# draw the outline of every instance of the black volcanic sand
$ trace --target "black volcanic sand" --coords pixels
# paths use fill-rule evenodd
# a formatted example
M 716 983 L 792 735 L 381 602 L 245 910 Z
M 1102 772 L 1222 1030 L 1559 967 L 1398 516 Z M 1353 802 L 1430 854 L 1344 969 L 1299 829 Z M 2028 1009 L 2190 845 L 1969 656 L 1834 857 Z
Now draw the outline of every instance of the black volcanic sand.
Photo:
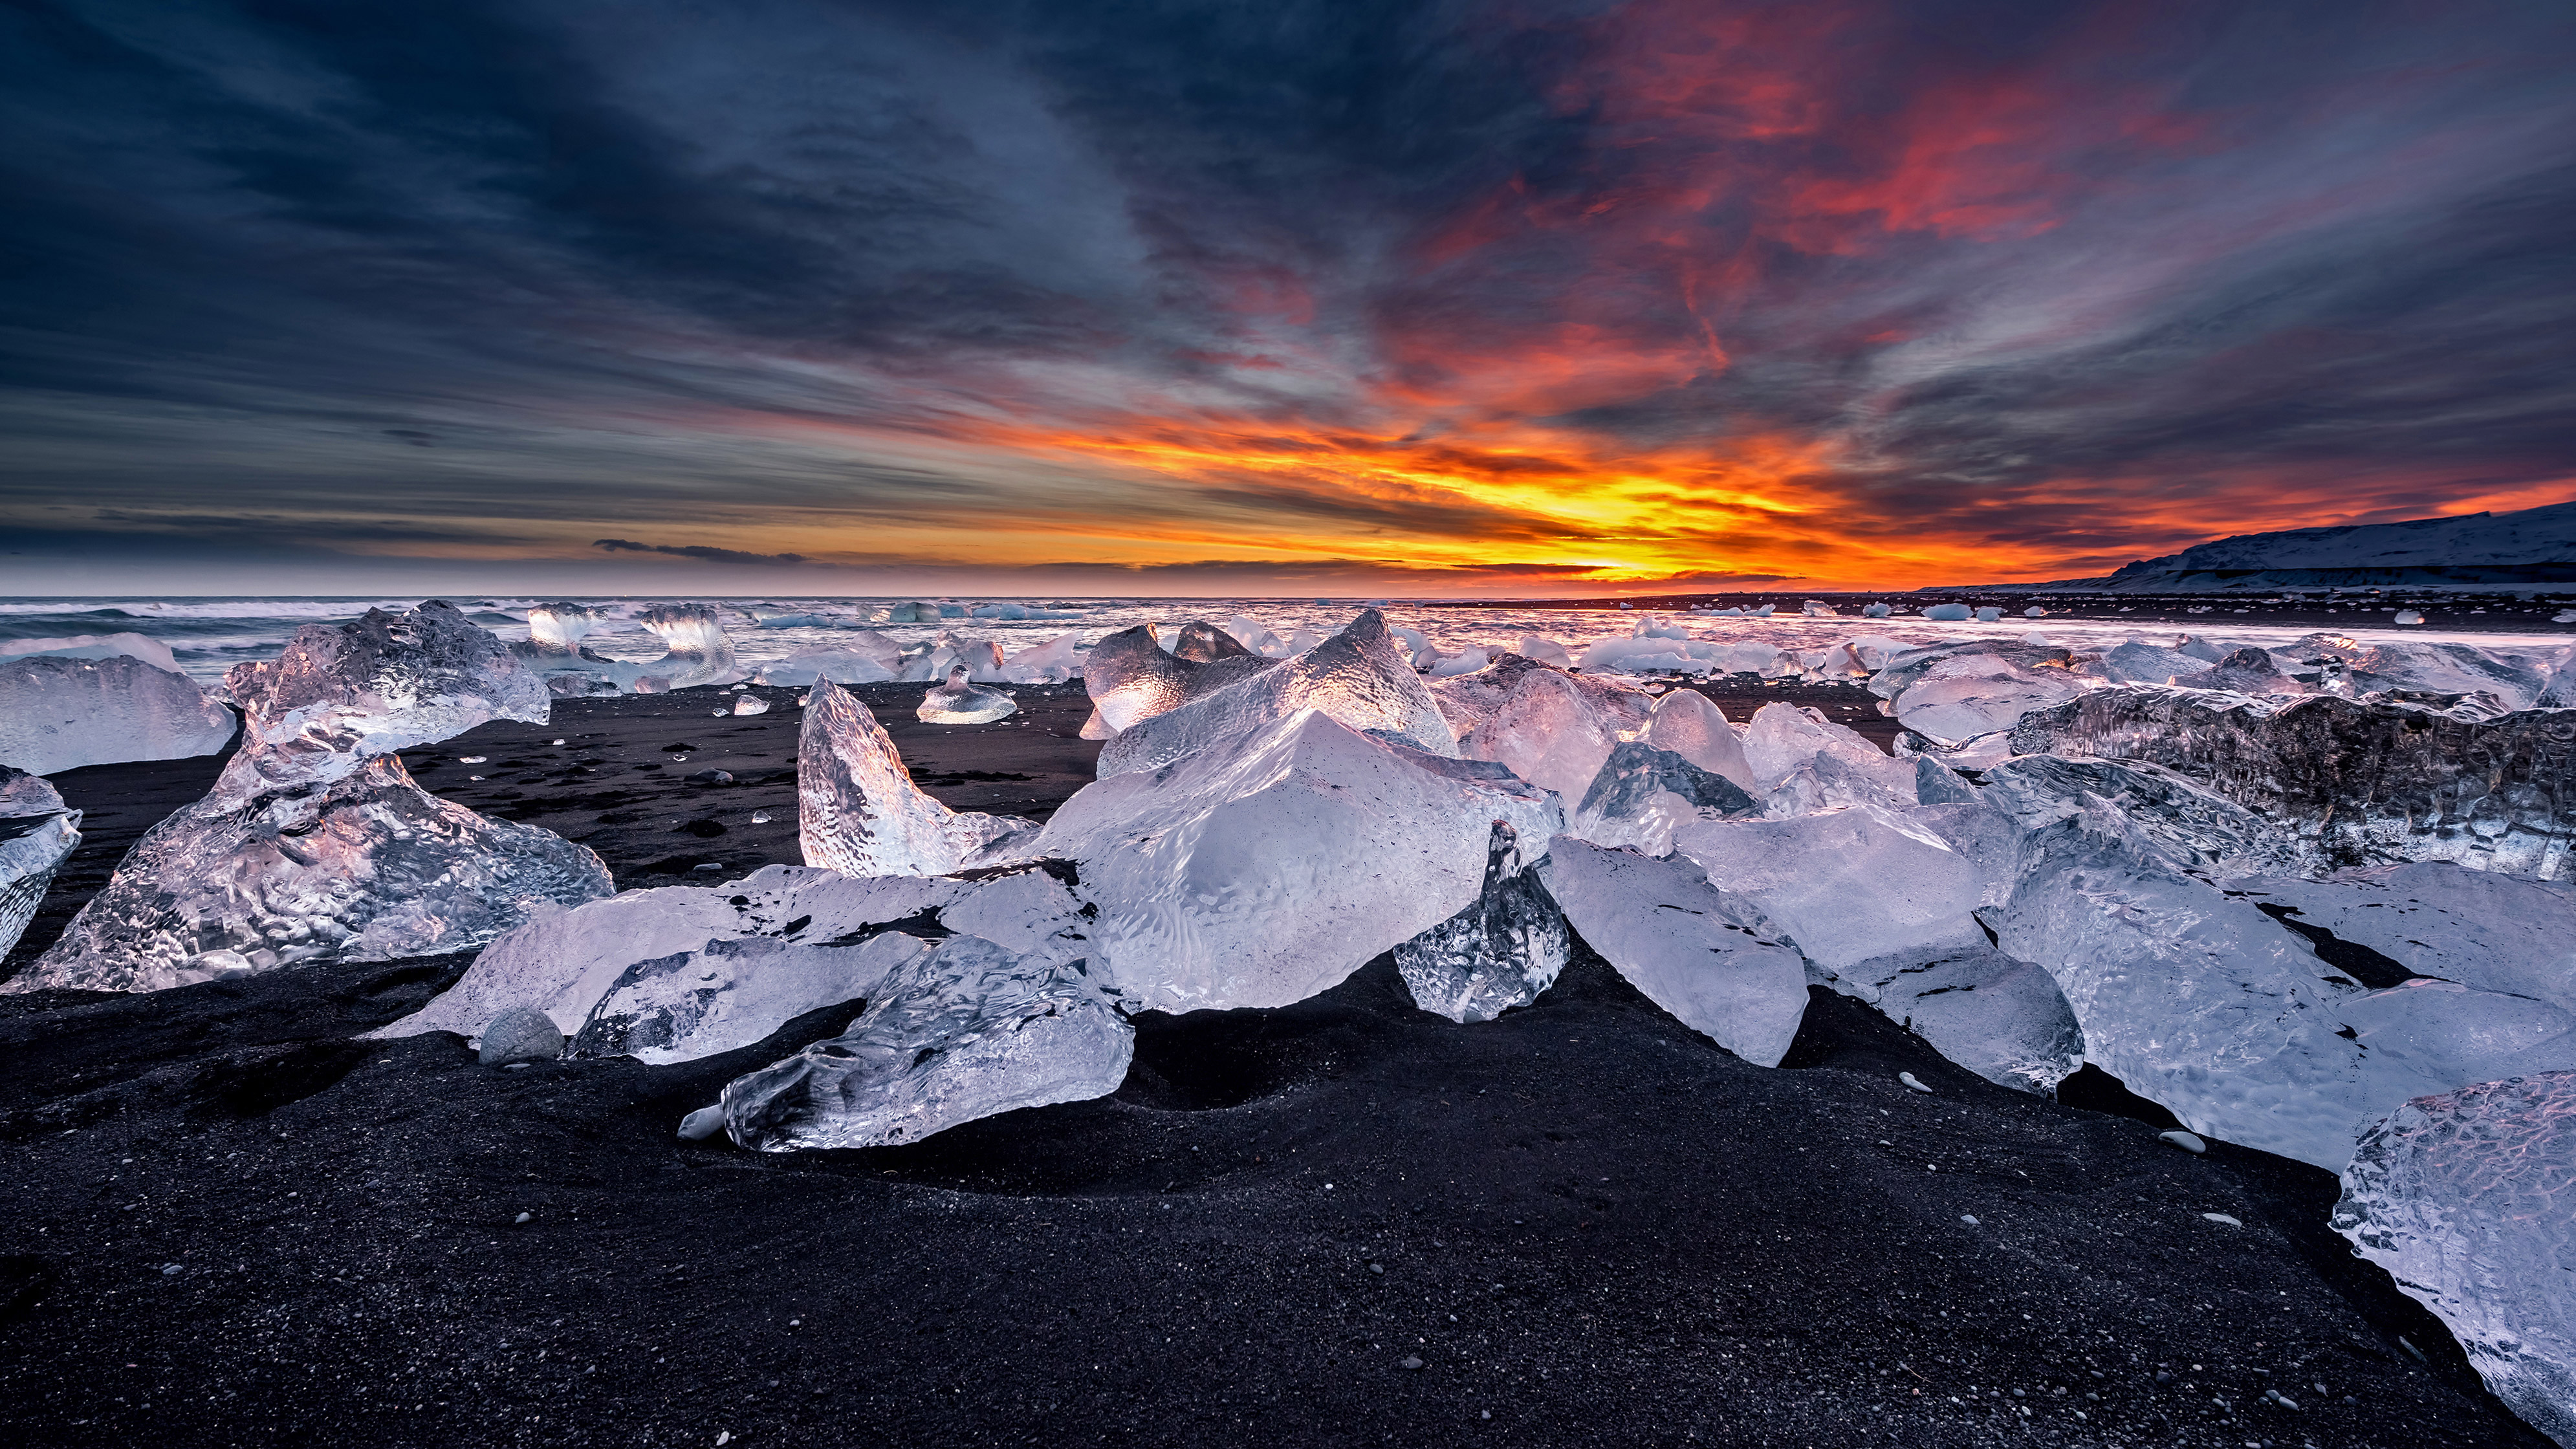
M 1118 1095 L 974 1122 L 908 1148 L 770 1155 L 675 1141 L 675 1122 L 734 1077 L 844 1028 L 858 1004 L 815 1012 L 743 1052 L 663 1069 L 616 1060 L 485 1069 L 455 1036 L 350 1040 L 427 1002 L 471 957 L 303 969 L 141 996 L 55 991 L 0 997 L 0 1423 L 21 1443 L 715 1444 L 986 1443 L 2541 1445 L 2486 1395 L 2442 1328 L 2327 1230 L 2332 1175 L 2219 1143 L 2197 1158 L 2157 1141 L 2152 1110 L 2090 1071 L 2070 1106 L 1984 1084 L 1864 1007 L 1819 991 L 1783 1070 L 1754 1069 L 1687 1030 L 1585 952 L 1534 1006 L 1467 1028 L 1415 1011 L 1384 957 L 1326 996 L 1283 1010 L 1140 1017 L 1136 1064 Z M 653 823 L 712 817 L 727 867 L 794 856 L 793 836 L 732 829 L 764 802 L 793 830 L 794 690 L 764 716 L 715 720 L 713 691 L 561 704 L 551 726 L 491 726 L 419 756 L 433 788 L 550 820 L 583 820 L 624 882 L 702 846 Z M 917 777 L 952 805 L 1042 813 L 1089 772 L 1080 688 L 1021 691 L 1027 726 L 937 729 L 890 718 Z M 1825 693 L 1763 689 L 1747 698 L 1867 708 Z M 870 690 L 882 717 L 918 701 L 918 685 Z M 750 783 L 689 785 L 711 764 Z

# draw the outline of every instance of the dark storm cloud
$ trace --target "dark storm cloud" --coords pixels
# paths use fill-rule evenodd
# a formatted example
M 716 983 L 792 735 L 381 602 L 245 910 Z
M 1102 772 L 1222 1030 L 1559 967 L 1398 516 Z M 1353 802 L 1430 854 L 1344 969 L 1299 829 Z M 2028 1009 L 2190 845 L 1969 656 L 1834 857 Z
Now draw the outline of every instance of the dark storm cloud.
M 1603 457 L 1785 436 L 1819 443 L 1801 526 L 1766 562 L 1919 535 L 2110 560 L 2170 547 L 2283 495 L 2402 515 L 2576 474 L 2576 179 L 2562 159 L 2576 31 L 2563 7 L 2508 3 L 2463 21 L 2398 6 L 1814 3 L 876 5 L 764 0 L 725 5 L 57 3 L 0 15 L 0 181 L 11 198 L 0 284 L 0 429 L 17 459 L 0 511 L 24 527 L 144 536 L 201 513 L 206 546 L 395 549 L 631 533 L 730 537 L 764 519 L 865 529 L 1156 524 L 1211 538 L 1273 532 L 1487 539 L 1494 555 L 1648 533 L 1473 490 L 1580 490 Z M 1002 454 L 1144 429 L 1158 414 L 1211 436 L 1261 425 L 1316 440 L 1312 469 L 1176 463 L 1148 486 L 1121 472 L 1132 449 L 1024 464 Z M 1598 441 L 1577 452 L 1479 442 L 1473 431 L 1523 422 Z M 795 556 L 609 539 L 598 547 L 737 562 Z
M 679 546 L 651 544 L 618 539 L 601 539 L 594 542 L 593 547 L 609 553 L 625 552 L 658 554 L 715 563 L 765 565 L 793 565 L 808 562 L 806 556 L 794 553 L 764 554 L 700 545 Z

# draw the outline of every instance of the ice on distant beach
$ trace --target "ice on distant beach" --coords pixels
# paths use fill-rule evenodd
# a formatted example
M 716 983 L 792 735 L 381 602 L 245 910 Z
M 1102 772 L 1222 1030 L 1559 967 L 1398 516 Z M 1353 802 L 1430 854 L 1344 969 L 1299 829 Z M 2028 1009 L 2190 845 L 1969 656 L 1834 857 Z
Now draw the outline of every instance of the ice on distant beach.
M 1016 699 L 1002 691 L 968 683 L 966 666 L 958 665 L 951 668 L 945 683 L 927 692 L 917 709 L 917 716 L 922 722 L 941 724 L 981 724 L 1000 719 L 1017 711 Z
M 1091 979 L 1082 965 L 1020 954 L 978 937 L 961 934 L 893 968 L 866 1009 L 845 1033 L 727 1085 L 721 1099 L 728 1133 L 738 1145 L 768 1151 L 879 1146 L 920 1141 L 950 1127 L 1001 1112 L 1108 1095 L 1122 1083 L 1132 1054 L 1133 1032 Z
M 187 678 L 127 653 L 95 658 L 48 654 L 27 654 L 0 658 L 0 763 L 41 776 L 97 764 L 194 757 L 219 751 L 237 728 L 233 716 Z
M 1331 638 L 1294 657 L 1277 663 L 1233 658 L 1197 667 L 1212 672 L 1235 665 L 1258 666 L 1258 672 L 1157 714 L 1137 720 L 1103 747 L 1096 766 L 1100 778 L 1158 768 L 1211 747 L 1230 749 L 1305 710 L 1319 710 L 1355 730 L 1376 732 L 1439 755 L 1456 755 L 1457 741 L 1428 688 L 1394 647 L 1379 613 L 1369 609 Z
M 2332 1218 L 2333 1228 L 2444 1321 L 2491 1392 L 2523 1420 L 2560 1445 L 2576 1445 L 2576 1299 L 2567 1286 L 2576 1265 L 2576 1074 L 2561 1070 L 2474 1085 L 2405 1102 L 2365 1133 L 2343 1174 L 2343 1191 Z
M 998 862 L 1036 829 L 1025 819 L 951 810 L 915 787 L 895 745 L 864 702 L 828 680 L 813 687 L 800 729 L 798 782 L 801 845 L 806 862 L 856 876 L 945 875 L 970 865 Z
M 669 676 L 672 689 L 734 683 L 746 677 L 715 608 L 703 603 L 653 604 L 637 616 L 637 623 L 664 641 L 666 656 L 645 666 L 655 674 Z
M 559 658 L 597 658 L 583 649 L 582 642 L 606 617 L 605 611 L 570 601 L 552 601 L 531 606 L 528 615 L 529 638 L 520 654 L 536 659 Z
M 1490 1021 L 1507 1009 L 1528 1004 L 1553 983 L 1568 959 L 1569 941 L 1565 919 L 1544 886 L 1545 861 L 1524 864 L 1513 828 L 1504 820 L 1493 821 L 1484 880 L 1478 898 L 1458 914 L 1393 948 L 1397 966 L 1417 1006 L 1461 1023 Z
M 1640 992 L 1690 1027 L 1754 1065 L 1777 1066 L 1794 1038 L 1807 1003 L 1806 972 L 1800 955 L 1752 903 L 1712 886 L 1703 872 L 1687 860 L 1656 860 L 1629 851 L 1605 849 L 1571 838 L 1560 838 L 1551 844 L 1548 885 L 1574 931 Z
M 1890 810 L 1864 805 L 1823 814 L 1776 820 L 1701 822 L 1675 832 L 1674 848 L 1704 870 L 1713 885 L 1753 903 L 1823 971 L 1839 972 L 1866 960 L 1902 951 L 1932 953 L 1984 945 L 1987 939 L 1974 917 L 1986 884 L 1978 866 L 1926 827 Z
M 1084 895 L 1098 905 L 1093 965 L 1133 1003 L 1169 1011 L 1291 1004 L 1335 985 L 1367 961 L 1464 910 L 1481 892 L 1493 820 L 1512 825 L 1526 860 L 1540 854 L 1564 821 L 1556 799 L 1492 764 L 1444 758 L 1396 739 L 1363 733 L 1321 709 L 1307 708 L 1212 741 L 1160 768 L 1105 776 L 1068 799 L 1030 847 L 1030 855 L 1077 861 Z
M 0 956 L 13 947 L 35 914 L 58 867 L 80 843 L 81 812 L 67 809 L 58 792 L 38 775 L 0 765 Z
M 2103 652 L 2098 660 L 2085 671 L 2116 683 L 2180 684 L 2199 685 L 2197 677 L 2213 668 L 2212 661 L 2130 639 Z
M 1872 602 L 1862 608 L 1861 612 L 1864 617 L 1873 618 L 1887 618 L 1893 615 L 1893 607 L 1883 602 Z
M 999 676 L 1005 682 L 1020 684 L 1052 684 L 1066 682 L 1083 673 L 1083 656 L 1079 651 L 1077 635 L 1068 633 L 1042 644 L 1018 651 L 1006 657 Z
M 539 906 L 585 902 L 610 893 L 609 875 L 593 852 L 540 829 L 485 817 L 419 790 L 394 752 L 456 734 L 494 718 L 545 721 L 550 698 L 539 675 L 451 606 L 434 601 L 404 615 L 372 610 L 347 626 L 306 625 L 276 660 L 235 666 L 225 683 L 245 712 L 245 741 L 206 798 L 169 816 L 138 840 L 112 878 L 35 965 L 0 990 L 63 986 L 146 991 L 306 962 L 386 959 L 476 947 L 517 925 Z
M 1967 604 L 1946 603 L 1924 607 L 1920 615 L 1927 620 L 1942 622 L 1955 622 L 1968 620 L 1972 614 Z
M 1523 636 L 1512 651 L 1544 665 L 1570 670 L 1574 665 L 1574 658 L 1561 643 L 1541 636 Z
M 0 641 L 0 658 L 28 655 L 68 658 L 102 659 L 121 656 L 135 658 L 173 674 L 181 671 L 168 644 L 133 631 L 104 634 Z
M 1482 647 L 1470 646 L 1456 653 L 1440 656 L 1427 671 L 1432 678 L 1442 678 L 1469 673 L 1485 668 L 1492 660 L 1492 656 Z

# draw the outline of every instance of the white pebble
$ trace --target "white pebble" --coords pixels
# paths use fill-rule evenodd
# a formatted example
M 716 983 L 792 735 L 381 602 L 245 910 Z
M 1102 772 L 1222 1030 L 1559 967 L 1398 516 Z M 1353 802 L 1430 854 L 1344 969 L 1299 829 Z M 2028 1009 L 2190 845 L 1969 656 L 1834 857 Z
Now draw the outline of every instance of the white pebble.
M 523 1210 L 514 1217 L 514 1224 L 524 1224 L 531 1221 L 532 1214 Z
M 2206 1212 L 2200 1215 L 2206 1220 L 2230 1226 L 2242 1227 L 2243 1223 L 2238 1219 L 2224 1213 Z
M 1897 1077 L 1901 1084 L 1914 1091 L 1929 1094 L 1934 1090 L 1925 1085 L 1909 1072 L 1900 1072 Z
M 678 1138 L 685 1141 L 703 1141 L 721 1134 L 725 1125 L 721 1105 L 698 1109 L 685 1115 L 678 1129 Z
M 1980 1225 L 1978 1218 L 1971 1214 L 1963 1214 L 1960 1220 L 1965 1224 L 1973 1227 Z

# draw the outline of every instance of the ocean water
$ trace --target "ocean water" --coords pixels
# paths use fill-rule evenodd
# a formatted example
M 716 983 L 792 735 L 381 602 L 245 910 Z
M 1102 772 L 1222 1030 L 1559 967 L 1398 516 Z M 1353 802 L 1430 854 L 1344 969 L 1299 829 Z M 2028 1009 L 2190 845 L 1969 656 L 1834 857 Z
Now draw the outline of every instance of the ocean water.
M 1085 648 L 1106 634 L 1141 623 L 1176 625 L 1201 618 L 1221 626 L 1246 614 L 1286 639 L 1302 628 L 1329 635 L 1368 603 L 1378 603 L 1393 625 L 1418 629 L 1443 649 L 1514 647 L 1527 634 L 1553 639 L 1577 655 L 1598 639 L 1629 636 L 1650 616 L 1680 623 L 1698 637 L 1766 641 L 1786 647 L 1818 649 L 1863 636 L 1914 644 L 1979 637 L 2018 638 L 2034 634 L 2070 647 L 2102 647 L 2134 639 L 2169 647 L 2188 634 L 2230 644 L 2281 645 L 2323 629 L 2366 643 L 2376 639 L 2451 640 L 2503 653 L 2549 652 L 2576 641 L 2576 632 L 2542 634 L 2477 627 L 2476 620 L 2438 620 L 2430 626 L 2395 627 L 2386 609 L 2350 612 L 2350 622 L 2268 619 L 2261 613 L 2218 612 L 2180 624 L 2058 614 L 2035 620 L 2009 612 L 2000 623 L 1934 623 L 1915 616 L 1810 618 L 1787 612 L 1765 619 L 1650 614 L 1614 605 L 1539 608 L 1397 601 L 1240 599 L 1067 599 L 1014 601 L 1079 617 L 1023 620 L 956 618 L 937 623 L 869 624 L 856 622 L 900 600 L 891 598 L 715 599 L 740 659 L 750 668 L 842 642 L 840 628 L 761 627 L 758 617 L 809 611 L 842 618 L 909 645 L 948 630 L 962 638 L 991 638 L 1009 654 L 1072 633 Z M 370 608 L 409 609 L 419 598 L 242 598 L 0 598 L 0 642 L 132 631 L 168 644 L 189 676 L 211 684 L 236 663 L 273 658 L 299 626 L 350 621 Z M 607 658 L 640 661 L 661 657 L 661 641 L 631 620 L 657 600 L 602 600 L 613 616 L 583 642 Z M 455 597 L 450 600 L 505 640 L 524 639 L 533 598 Z M 1798 600 L 1772 601 L 1794 611 Z

